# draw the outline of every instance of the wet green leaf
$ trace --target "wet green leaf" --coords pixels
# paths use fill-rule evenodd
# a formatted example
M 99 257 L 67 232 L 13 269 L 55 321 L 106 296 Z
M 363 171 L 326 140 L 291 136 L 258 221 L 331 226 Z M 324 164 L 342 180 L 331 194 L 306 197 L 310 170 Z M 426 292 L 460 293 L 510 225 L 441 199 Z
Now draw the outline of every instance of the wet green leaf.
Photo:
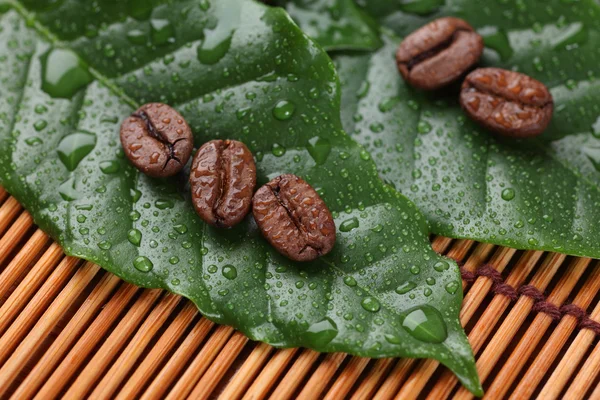
M 380 181 L 370 155 L 344 134 L 339 116 L 339 81 L 330 58 L 295 26 L 284 11 L 245 0 L 179 0 L 149 8 L 146 1 L 113 2 L 27 0 L 0 16 L 0 181 L 33 215 L 37 224 L 63 245 L 66 252 L 95 262 L 128 281 L 144 287 L 164 288 L 192 299 L 209 319 L 235 327 L 254 339 L 283 347 L 302 346 L 321 351 L 341 351 L 372 357 L 432 357 L 451 367 L 470 390 L 480 393 L 473 357 L 458 318 L 462 292 L 446 288 L 461 285 L 457 264 L 438 255 L 430 248 L 426 221 L 413 204 Z M 197 145 L 215 137 L 243 140 L 256 155 L 260 183 L 283 173 L 294 173 L 307 179 L 320 193 L 333 212 L 340 234 L 333 254 L 312 263 L 296 264 L 278 255 L 260 235 L 251 217 L 233 230 L 216 230 L 200 222 L 189 200 L 186 174 L 167 180 L 151 179 L 137 172 L 124 157 L 119 140 L 119 123 L 141 103 L 160 100 L 179 108 L 193 128 Z
M 275 0 L 273 4 L 285 7 L 303 31 L 318 42 L 326 50 L 377 50 L 382 44 L 377 24 L 356 6 L 353 0 Z
M 458 238 L 466 238 L 524 249 L 547 250 L 600 258 L 600 225 L 595 223 L 600 217 L 600 82 L 598 78 L 600 59 L 600 8 L 592 1 L 546 1 L 541 7 L 538 1 L 508 0 L 481 3 L 473 0 L 448 0 L 444 2 L 416 1 L 411 4 L 423 6 L 418 13 L 405 9 L 406 3 L 376 0 L 360 2 L 369 13 L 397 35 L 405 35 L 429 21 L 444 15 L 454 15 L 466 19 L 485 39 L 486 47 L 481 65 L 514 69 L 530 75 L 543 82 L 551 89 L 555 102 L 555 116 L 548 130 L 538 139 L 518 141 L 498 138 L 470 121 L 458 106 L 458 85 L 433 93 L 427 93 L 409 88 L 398 74 L 394 61 L 394 53 L 401 39 L 388 31 L 384 35 L 386 45 L 376 52 L 336 55 L 335 60 L 342 82 L 342 113 L 345 130 L 370 151 L 384 179 L 416 203 L 425 214 L 435 233 Z M 428 13 L 424 11 L 426 4 L 432 5 Z

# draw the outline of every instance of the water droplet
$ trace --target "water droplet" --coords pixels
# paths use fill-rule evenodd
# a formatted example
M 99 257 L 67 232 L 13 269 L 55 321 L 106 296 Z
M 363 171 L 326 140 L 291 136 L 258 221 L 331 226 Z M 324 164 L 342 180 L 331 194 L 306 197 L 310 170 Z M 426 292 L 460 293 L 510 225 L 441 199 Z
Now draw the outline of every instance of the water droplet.
M 342 232 L 349 232 L 359 227 L 359 222 L 358 218 L 354 217 L 353 217 L 342 222 L 339 229 Z
M 103 250 L 108 250 L 112 247 L 112 243 L 108 241 L 105 240 L 98 243 L 98 247 Z
M 351 276 L 345 276 L 343 282 L 348 286 L 353 287 L 357 285 L 357 281 Z
M 211 4 L 209 0 L 200 0 L 199 5 L 200 9 L 204 11 L 208 11 L 210 8 Z
M 232 280 L 236 278 L 237 276 L 237 270 L 235 266 L 231 265 L 227 265 L 223 267 L 222 271 L 222 275 L 226 278 L 230 280 Z
M 439 261 L 435 264 L 434 265 L 434 269 L 439 272 L 442 272 L 449 269 L 450 266 L 448 262 L 441 260 L 443 261 Z
M 89 132 L 80 131 L 80 132 L 73 133 L 63 138 L 60 142 L 57 150 L 59 158 L 61 161 L 69 171 L 74 171 L 78 165 L 94 148 L 96 144 L 96 135 Z
M 233 37 L 234 31 L 230 28 L 232 25 L 222 23 L 218 25 L 225 27 L 222 29 L 217 28 L 214 32 L 208 32 L 204 41 L 197 47 L 197 58 L 202 64 L 209 65 L 213 65 L 220 61 L 227 53 L 229 51 Z
M 401 338 L 398 336 L 390 334 L 385 334 L 385 337 L 386 341 L 392 344 L 401 344 L 402 342 Z
M 144 45 L 147 41 L 148 37 L 147 33 L 141 30 L 137 29 L 133 29 L 127 33 L 127 38 L 132 44 L 139 45 Z
M 156 209 L 157 208 L 161 210 L 168 209 L 169 209 L 174 207 L 174 203 L 172 200 L 164 199 L 160 199 L 155 202 Z
M 448 283 L 445 287 L 446 291 L 450 294 L 455 294 L 459 287 L 459 283 L 455 281 Z
M 506 201 L 510 201 L 514 199 L 516 194 L 514 189 L 510 188 L 507 188 L 503 190 L 501 194 L 502 199 Z
M 106 174 L 113 174 L 117 173 L 120 169 L 120 164 L 118 161 L 114 160 L 106 160 L 108 161 L 104 161 L 100 162 L 99 166 L 102 172 Z
M 43 142 L 40 138 L 36 137 L 30 137 L 26 139 L 25 138 L 25 143 L 29 146 L 37 146 L 43 144 Z
M 295 105 L 291 102 L 283 100 L 277 103 L 273 110 L 273 114 L 275 118 L 282 121 L 290 119 L 293 115 L 295 111 Z
M 379 110 L 383 113 L 389 112 L 390 111 L 401 101 L 399 97 L 392 97 L 382 101 L 378 106 Z
M 44 105 L 38 104 L 37 106 L 36 104 L 34 111 L 38 114 L 43 114 L 47 112 L 48 110 L 48 108 Z
M 131 190 L 130 188 L 130 195 L 134 204 L 135 203 L 141 198 L 142 194 L 142 193 L 140 190 L 132 188 Z
M 417 125 L 417 131 L 422 134 L 424 134 L 429 133 L 432 129 L 432 127 L 430 123 L 426 121 L 419 121 Z
M 367 96 L 369 92 L 370 88 L 370 82 L 365 80 L 365 81 L 362 82 L 360 87 L 357 92 L 356 95 L 358 98 L 363 98 Z
M 75 182 L 74 178 L 70 178 L 59 186 L 58 191 L 61 197 L 66 201 L 71 201 L 79 199 L 82 195 L 74 189 Z
M 280 157 L 286 154 L 287 149 L 283 146 L 279 144 L 275 143 L 272 146 L 272 154 L 277 157 Z
M 372 312 L 376 312 L 380 310 L 380 305 L 379 301 L 375 298 L 370 296 L 367 296 L 362 300 L 361 305 L 365 310 Z
M 140 246 L 141 241 L 142 237 L 142 233 L 137 229 L 131 229 L 128 233 L 128 239 L 130 243 L 138 247 Z
M 50 50 L 41 57 L 42 69 L 42 89 L 52 97 L 69 99 L 78 91 L 85 86 L 92 82 L 93 78 L 89 71 L 87 66 L 73 51 L 65 49 L 55 48 Z
M 150 21 L 151 31 L 151 38 L 152 42 L 156 45 L 163 45 L 170 42 L 174 42 L 175 38 L 174 39 L 175 32 L 172 24 L 169 20 L 165 19 L 153 19 Z
M 179 233 L 180 234 L 184 234 L 188 231 L 188 227 L 184 224 L 178 224 L 173 227 L 175 231 Z
M 39 132 L 46 128 L 48 124 L 48 122 L 47 121 L 42 119 L 43 120 L 39 120 L 34 123 L 34 129 Z
M 312 347 L 318 348 L 323 346 L 329 343 L 337 336 L 338 332 L 337 326 L 334 321 L 327 317 L 326 318 L 309 326 L 303 335 L 307 343 Z
M 309 140 L 306 147 L 308 152 L 317 164 L 324 164 L 328 157 L 331 151 L 331 145 L 329 139 L 322 138 L 315 136 Z
M 405 294 L 417 287 L 416 283 L 409 281 L 408 281 L 399 285 L 395 290 L 396 293 L 401 294 Z
M 438 310 L 428 305 L 422 305 L 408 310 L 401 318 L 401 322 L 404 329 L 415 338 L 421 341 L 429 343 L 442 343 L 447 337 L 447 328 L 442 316 Z
M 151 260 L 144 256 L 138 256 L 133 262 L 134 267 L 138 270 L 142 272 L 148 272 L 152 270 L 154 266 Z

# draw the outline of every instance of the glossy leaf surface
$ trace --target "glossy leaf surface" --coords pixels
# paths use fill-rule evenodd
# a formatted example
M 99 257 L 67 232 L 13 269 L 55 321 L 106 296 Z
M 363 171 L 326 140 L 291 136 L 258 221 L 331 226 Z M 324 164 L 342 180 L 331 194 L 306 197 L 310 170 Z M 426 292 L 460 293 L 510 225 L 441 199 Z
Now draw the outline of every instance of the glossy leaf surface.
M 371 152 L 383 178 L 416 203 L 425 214 L 436 234 L 472 239 L 523 249 L 548 250 L 600 258 L 600 226 L 595 223 L 600 217 L 600 83 L 598 76 L 600 57 L 600 8 L 592 1 L 546 1 L 542 7 L 537 1 L 478 2 L 473 0 L 413 1 L 412 7 L 420 6 L 418 12 L 391 1 L 360 1 L 366 11 L 396 33 L 384 32 L 386 46 L 375 52 L 338 54 L 335 59 L 342 81 L 342 114 L 346 131 Z M 427 93 L 408 87 L 396 71 L 394 53 L 402 37 L 431 20 L 447 14 L 465 18 L 484 37 L 486 46 L 481 65 L 518 70 L 543 82 L 551 89 L 555 102 L 554 118 L 548 130 L 539 138 L 521 141 L 499 138 L 469 120 L 458 106 L 458 84 L 439 92 Z
M 305 33 L 314 39 L 326 50 L 377 50 L 382 44 L 377 24 L 358 8 L 353 0 L 275 0 L 273 3 L 286 9 Z
M 344 134 L 339 117 L 339 82 L 330 58 L 292 23 L 286 12 L 246 0 L 176 1 L 150 6 L 148 2 L 30 1 L 16 4 L 1 17 L 0 54 L 3 65 L 0 74 L 2 124 L 0 128 L 0 175 L 3 185 L 26 206 L 40 226 L 63 245 L 67 253 L 91 260 L 126 280 L 141 286 L 164 288 L 192 299 L 209 319 L 233 326 L 252 338 L 279 346 L 304 346 L 320 351 L 341 351 L 372 357 L 404 356 L 434 358 L 451 367 L 472 392 L 480 391 L 471 351 L 458 319 L 461 300 L 460 277 L 456 264 L 436 254 L 430 247 L 426 221 L 412 203 L 382 183 L 369 154 Z M 118 138 L 120 122 L 140 104 L 152 101 L 167 102 L 181 111 L 194 131 L 196 145 L 217 137 L 244 141 L 256 156 L 260 184 L 285 172 L 302 176 L 315 187 L 332 210 L 340 236 L 332 254 L 312 263 L 296 264 L 280 256 L 261 237 L 251 217 L 233 230 L 212 229 L 197 217 L 189 199 L 186 174 L 167 180 L 152 179 L 138 173 L 125 158 Z

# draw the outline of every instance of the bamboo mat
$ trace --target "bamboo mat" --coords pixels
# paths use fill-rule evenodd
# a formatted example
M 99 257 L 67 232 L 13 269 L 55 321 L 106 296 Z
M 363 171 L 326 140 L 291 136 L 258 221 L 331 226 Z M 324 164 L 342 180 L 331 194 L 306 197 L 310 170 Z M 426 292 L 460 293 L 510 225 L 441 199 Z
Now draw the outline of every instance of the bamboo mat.
M 267 345 L 252 342 L 230 328 L 216 325 L 200 316 L 189 301 L 160 290 L 143 290 L 128 284 L 91 263 L 64 256 L 60 248 L 35 226 L 30 215 L 0 187 L 0 398 L 25 399 L 82 398 L 155 399 L 206 398 L 235 399 L 314 399 L 351 399 L 471 398 L 449 371 L 430 360 L 392 359 L 373 360 L 338 354 L 321 354 L 303 349 L 277 350 Z M 488 398 L 600 398 L 600 346 L 597 339 L 600 325 L 600 264 L 593 260 L 533 251 L 524 252 L 470 241 L 433 238 L 434 249 L 462 263 L 464 298 L 461 317 L 476 355 L 478 368 Z

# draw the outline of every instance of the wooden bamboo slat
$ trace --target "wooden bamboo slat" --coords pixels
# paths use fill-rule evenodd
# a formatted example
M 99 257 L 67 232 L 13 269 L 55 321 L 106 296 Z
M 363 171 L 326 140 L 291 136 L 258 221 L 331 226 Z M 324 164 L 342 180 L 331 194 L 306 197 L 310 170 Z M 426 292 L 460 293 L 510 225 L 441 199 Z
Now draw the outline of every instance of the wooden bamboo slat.
M 229 327 L 216 325 L 201 316 L 191 302 L 163 291 L 136 288 L 90 263 L 64 256 L 62 250 L 34 225 L 30 215 L 0 187 L 0 399 L 181 399 L 359 399 L 471 399 L 472 395 L 461 387 L 449 371 L 434 360 L 386 359 L 374 360 L 337 353 L 321 354 L 305 349 L 275 349 L 265 344 L 252 342 Z M 435 237 L 432 241 L 434 250 L 460 262 L 464 273 L 463 288 L 465 294 L 460 316 L 476 356 L 478 369 L 489 399 L 504 398 L 519 399 L 600 398 L 600 326 L 589 321 L 600 322 L 600 263 L 589 259 L 532 251 L 527 252 L 464 240 Z

